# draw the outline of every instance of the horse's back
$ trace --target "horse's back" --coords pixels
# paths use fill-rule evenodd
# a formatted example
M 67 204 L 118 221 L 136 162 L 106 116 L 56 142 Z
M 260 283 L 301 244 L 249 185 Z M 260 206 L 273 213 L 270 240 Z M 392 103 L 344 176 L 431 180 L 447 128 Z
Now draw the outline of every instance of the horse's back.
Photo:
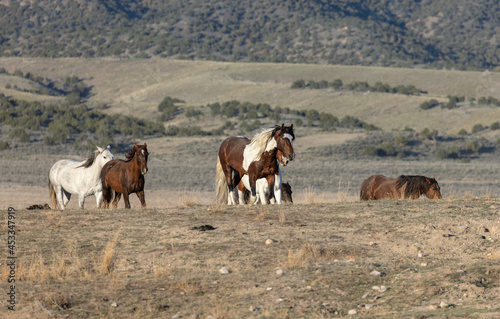
M 372 175 L 364 181 L 361 186 L 360 197 L 361 200 L 373 200 L 382 198 L 380 194 L 381 193 L 381 188 L 384 188 L 385 184 L 391 179 L 385 176 L 381 175 Z
M 223 166 L 228 164 L 238 171 L 242 170 L 243 157 L 243 153 L 245 148 L 250 142 L 249 138 L 243 137 L 236 137 L 232 136 L 225 139 L 221 144 L 219 151 L 219 158 Z

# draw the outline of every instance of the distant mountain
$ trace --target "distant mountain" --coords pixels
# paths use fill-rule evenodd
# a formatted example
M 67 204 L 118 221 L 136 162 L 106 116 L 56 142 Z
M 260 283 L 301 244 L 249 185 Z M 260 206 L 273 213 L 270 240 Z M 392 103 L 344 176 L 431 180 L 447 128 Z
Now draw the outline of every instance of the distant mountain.
M 170 0 L 166 1 L 150 0 L 0 0 L 0 56 L 47 57 L 92 57 L 115 56 L 136 58 L 154 56 L 227 61 L 256 61 L 416 67 L 471 69 L 500 69 L 498 49 L 500 45 L 500 4 L 498 0 L 292 0 Z

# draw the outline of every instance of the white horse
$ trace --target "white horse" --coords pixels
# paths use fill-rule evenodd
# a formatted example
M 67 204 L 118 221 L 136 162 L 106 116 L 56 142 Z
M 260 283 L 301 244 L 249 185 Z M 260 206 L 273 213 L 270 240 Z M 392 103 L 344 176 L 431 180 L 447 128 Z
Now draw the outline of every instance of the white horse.
M 92 153 L 87 159 L 81 162 L 68 159 L 59 160 L 52 166 L 49 172 L 49 192 L 53 209 L 59 208 L 64 210 L 71 197 L 72 194 L 78 194 L 78 201 L 80 210 L 84 208 L 84 202 L 86 197 L 95 194 L 97 207 L 98 209 L 102 202 L 102 193 L 101 170 L 106 163 L 114 158 L 110 150 L 109 144 L 105 149 L 96 146 L 97 150 Z
M 253 200 L 249 200 L 255 204 L 260 200 L 262 205 L 266 205 L 269 192 L 269 186 L 267 181 L 264 177 L 256 181 L 256 189 L 257 197 Z M 281 188 L 282 182 L 281 168 L 278 165 L 278 174 L 275 175 L 274 192 L 274 197 L 270 198 L 270 204 L 281 204 L 282 200 Z M 243 175 L 241 179 L 244 185 L 247 190 L 251 190 L 248 175 Z M 245 203 L 244 198 L 244 192 L 238 188 L 238 194 L 239 204 L 242 205 Z

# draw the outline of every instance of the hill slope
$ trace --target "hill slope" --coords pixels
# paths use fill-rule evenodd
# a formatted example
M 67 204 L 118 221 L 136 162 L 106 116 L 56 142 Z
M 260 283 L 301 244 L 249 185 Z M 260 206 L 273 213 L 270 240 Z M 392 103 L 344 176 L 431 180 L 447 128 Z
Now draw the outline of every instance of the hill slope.
M 238 1 L 220 0 L 191 1 L 177 0 L 161 1 L 127 0 L 118 1 L 100 0 L 85 1 L 53 0 L 40 2 L 0 0 L 0 56 L 45 57 L 100 57 L 104 56 L 143 57 L 153 56 L 232 61 L 300 62 L 357 65 L 402 66 L 409 67 L 423 65 L 442 67 L 493 69 L 500 65 L 499 56 L 495 53 L 498 46 L 499 7 L 487 0 L 470 1 L 462 0 L 405 1 L 389 0 L 384 1 L 330 0 L 299 1 L 251 0 Z

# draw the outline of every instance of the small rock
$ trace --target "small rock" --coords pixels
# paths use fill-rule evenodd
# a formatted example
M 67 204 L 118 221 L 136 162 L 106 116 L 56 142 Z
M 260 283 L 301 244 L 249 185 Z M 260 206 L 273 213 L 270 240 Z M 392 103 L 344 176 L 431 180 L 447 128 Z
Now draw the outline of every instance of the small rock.
M 190 316 L 192 319 L 196 319 L 200 317 L 200 315 L 198 314 L 193 314 Z
M 222 267 L 219 271 L 220 274 L 229 274 L 231 272 L 228 268 L 224 267 Z
M 254 312 L 259 310 L 260 309 L 256 306 L 253 305 L 249 307 L 249 311 Z
M 170 318 L 174 319 L 178 319 L 181 318 L 181 314 L 179 313 L 177 313 Z
M 370 309 L 374 307 L 374 305 L 372 304 L 365 304 L 365 308 L 368 309 Z
M 348 315 L 356 315 L 357 314 L 357 310 L 353 309 L 352 309 L 348 311 Z
M 441 302 L 439 307 L 442 308 L 448 308 L 449 306 L 450 305 L 443 301 Z
M 370 275 L 380 277 L 383 275 L 382 273 L 376 270 L 375 270 L 371 272 Z
M 267 291 L 270 291 L 274 288 L 271 287 L 266 288 Z
M 205 318 L 208 319 L 215 319 L 215 317 L 211 315 L 209 315 Z
M 426 308 L 430 310 L 434 310 L 438 309 L 438 306 L 437 305 L 430 305 Z
M 366 293 L 362 296 L 362 299 L 367 299 L 369 295 L 370 294 Z
M 286 300 L 282 298 L 278 298 L 277 300 L 278 304 L 280 302 L 282 302 Z
M 282 275 L 286 274 L 288 272 L 284 269 L 281 269 L 281 268 L 277 270 L 276 273 L 276 274 L 281 276 Z
M 370 242 L 369 245 L 372 246 L 377 245 L 373 242 Z
M 380 292 L 385 292 L 388 288 L 384 286 L 373 286 L 372 289 Z
M 273 243 L 277 242 L 277 241 L 270 238 L 268 238 L 265 243 L 267 245 L 273 244 Z
M 423 267 L 427 267 L 428 264 L 425 262 L 423 263 L 421 263 L 420 266 Z
M 115 307 L 114 308 L 118 307 L 118 304 L 115 302 L 114 301 L 111 305 L 111 307 Z

